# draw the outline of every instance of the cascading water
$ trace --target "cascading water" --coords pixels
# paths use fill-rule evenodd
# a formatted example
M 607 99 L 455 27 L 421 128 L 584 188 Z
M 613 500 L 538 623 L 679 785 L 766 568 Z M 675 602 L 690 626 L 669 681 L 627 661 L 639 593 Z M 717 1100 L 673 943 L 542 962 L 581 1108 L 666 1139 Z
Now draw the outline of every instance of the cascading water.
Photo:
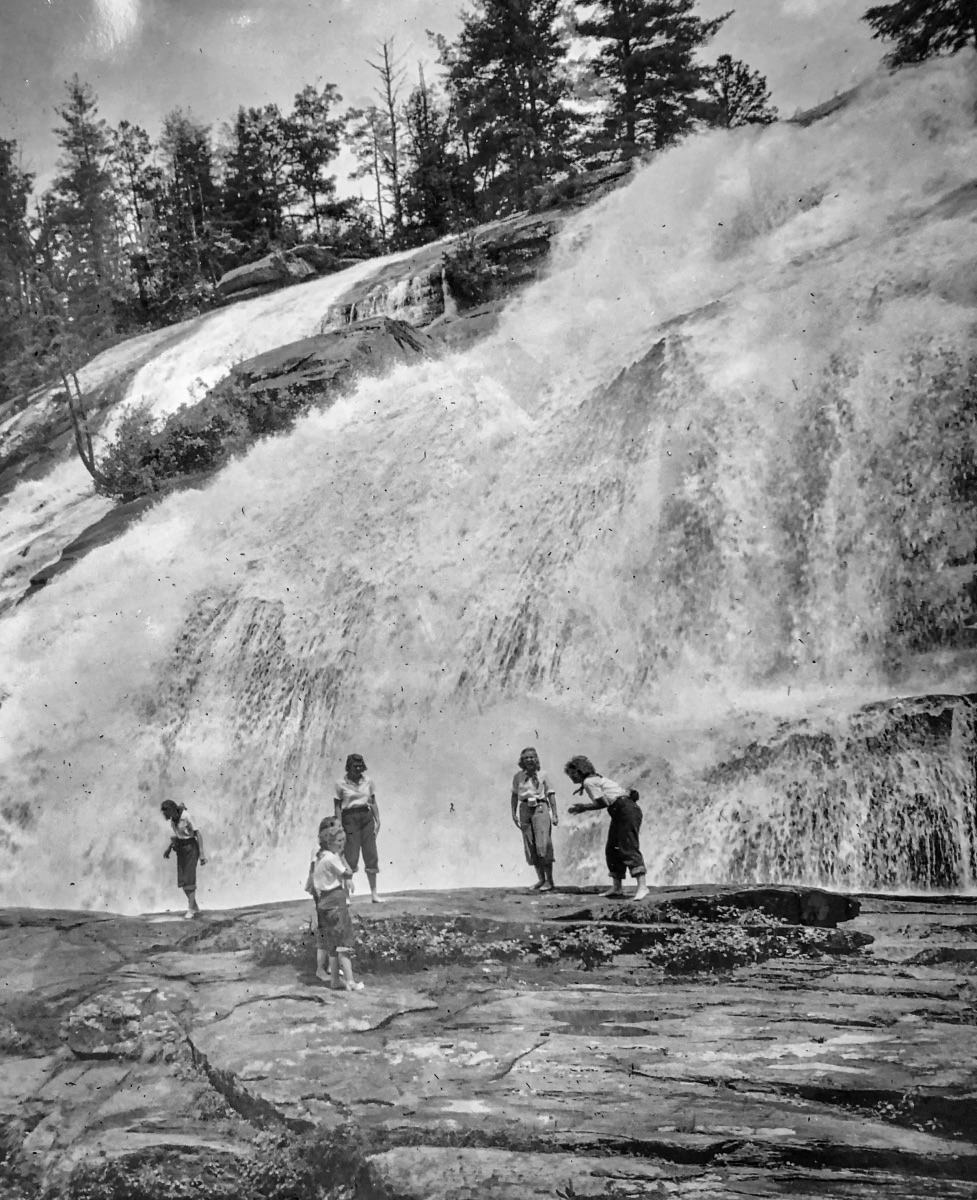
M 977 314 L 975 60 L 966 55 L 867 84 L 855 99 L 818 123 L 705 135 L 660 158 L 565 229 L 546 278 L 511 304 L 493 337 L 462 355 L 394 371 L 227 467 L 205 491 L 174 496 L 0 623 L 0 773 L 7 866 L 2 902 L 147 907 L 172 894 L 157 806 L 164 796 L 186 802 L 209 836 L 205 903 L 239 903 L 298 894 L 311 835 L 347 751 L 363 752 L 380 787 L 384 882 L 390 887 L 512 882 L 521 852 L 508 818 L 508 782 L 521 746 L 537 744 L 551 772 L 577 751 L 641 780 L 650 856 L 659 878 L 794 878 L 857 887 L 973 884 L 973 723 L 961 707 L 952 737 L 898 751 L 918 772 L 857 765 L 855 751 L 834 754 L 834 783 L 818 790 L 827 758 L 776 749 L 786 717 L 849 747 L 862 705 L 896 694 L 972 691 L 972 669 L 960 631 L 971 603 L 977 487 L 973 337 Z M 901 830 L 924 811 L 941 846 L 930 855 Z M 207 376 L 206 346 L 181 362 L 185 379 Z M 588 863 L 577 834 L 557 849 Z M 844 796 L 858 796 L 857 819 L 842 821 Z M 766 756 L 743 750 L 767 738 Z

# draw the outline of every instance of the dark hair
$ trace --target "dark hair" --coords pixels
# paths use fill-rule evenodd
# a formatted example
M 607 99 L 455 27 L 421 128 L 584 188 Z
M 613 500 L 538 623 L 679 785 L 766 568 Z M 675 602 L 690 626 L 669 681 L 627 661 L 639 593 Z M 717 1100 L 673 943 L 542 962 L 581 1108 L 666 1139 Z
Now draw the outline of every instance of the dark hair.
M 351 769 L 358 768 L 365 770 L 366 764 L 362 755 L 354 753 L 347 756 L 345 767 L 346 772 L 348 776 Z
M 160 811 L 164 816 L 173 811 L 178 814 L 184 810 L 185 806 L 179 804 L 171 799 L 167 799 L 162 802 L 160 806 Z
M 565 765 L 564 772 L 568 775 L 577 774 L 583 779 L 597 774 L 596 769 L 590 759 L 585 756 L 580 755 L 572 757 Z

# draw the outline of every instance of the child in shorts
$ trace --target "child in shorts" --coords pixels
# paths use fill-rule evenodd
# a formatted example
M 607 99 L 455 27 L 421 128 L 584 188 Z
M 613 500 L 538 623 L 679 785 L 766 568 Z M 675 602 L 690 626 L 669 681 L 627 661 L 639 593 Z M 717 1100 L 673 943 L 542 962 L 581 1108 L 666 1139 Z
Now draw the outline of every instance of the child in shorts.
M 316 976 L 336 990 L 361 991 L 365 985 L 355 980 L 351 960 L 353 932 L 347 896 L 352 890 L 353 873 L 342 855 L 345 845 L 345 835 L 341 823 L 332 818 L 326 818 L 320 824 L 318 834 L 319 846 L 311 863 L 305 889 L 315 900 L 317 917 L 316 944 Z

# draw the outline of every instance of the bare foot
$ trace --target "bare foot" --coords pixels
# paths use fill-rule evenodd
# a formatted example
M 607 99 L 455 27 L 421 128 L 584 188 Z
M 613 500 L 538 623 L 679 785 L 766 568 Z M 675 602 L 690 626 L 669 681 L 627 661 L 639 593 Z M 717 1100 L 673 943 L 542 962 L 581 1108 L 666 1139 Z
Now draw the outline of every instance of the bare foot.
M 346 991 L 359 992 L 364 990 L 364 985 L 362 981 L 346 981 L 344 986 Z
M 335 986 L 330 976 L 326 972 L 317 970 L 315 974 L 318 979 L 324 983 L 331 986 Z
M 633 901 L 641 901 L 649 895 L 649 890 L 647 886 L 641 883 L 638 887 L 635 893 L 632 897 Z
M 371 899 L 372 903 L 383 903 L 383 899 L 376 894 L 372 894 Z

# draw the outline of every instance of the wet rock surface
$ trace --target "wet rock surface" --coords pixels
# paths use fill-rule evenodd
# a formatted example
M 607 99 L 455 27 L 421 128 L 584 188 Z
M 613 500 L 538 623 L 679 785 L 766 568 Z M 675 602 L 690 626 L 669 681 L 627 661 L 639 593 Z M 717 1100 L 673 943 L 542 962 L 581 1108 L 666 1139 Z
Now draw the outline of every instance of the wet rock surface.
M 850 898 L 803 888 L 673 888 L 628 906 L 579 888 L 545 896 L 513 890 L 404 894 L 380 906 L 354 900 L 366 991 L 335 993 L 314 980 L 307 901 L 208 914 L 200 922 L 25 910 L 0 913 L 0 1119 L 0 1196 L 176 1195 L 338 1197 L 719 1196 L 970 1197 L 977 1188 L 977 972 L 977 902 L 960 898 Z M 725 936 L 780 939 L 772 956 L 723 969 L 691 956 L 677 972 L 659 952 L 664 934 L 694 948 Z M 589 971 L 583 966 L 587 945 L 602 947 Z M 785 906 L 812 923 L 784 922 Z

